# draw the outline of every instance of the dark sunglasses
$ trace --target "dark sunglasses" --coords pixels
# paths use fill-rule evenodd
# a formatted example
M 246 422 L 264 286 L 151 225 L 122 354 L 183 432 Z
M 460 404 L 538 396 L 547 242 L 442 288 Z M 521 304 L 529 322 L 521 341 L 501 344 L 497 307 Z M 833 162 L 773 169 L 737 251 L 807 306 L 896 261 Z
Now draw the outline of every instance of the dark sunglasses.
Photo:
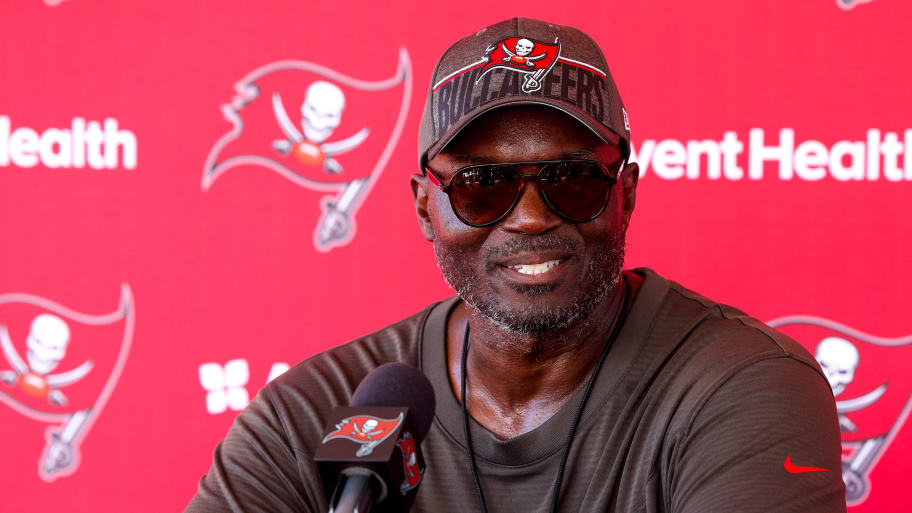
M 603 212 L 609 202 L 611 188 L 619 179 L 625 160 L 622 156 L 610 164 L 590 159 L 573 159 L 477 164 L 460 168 L 445 186 L 441 183 L 440 173 L 426 166 L 429 179 L 448 196 L 454 213 L 465 224 L 475 227 L 485 227 L 497 223 L 511 212 L 518 202 L 528 181 L 537 182 L 541 196 L 550 209 L 562 219 L 572 222 L 584 222 L 593 220 Z M 524 176 L 519 169 L 524 166 L 540 165 L 538 173 Z

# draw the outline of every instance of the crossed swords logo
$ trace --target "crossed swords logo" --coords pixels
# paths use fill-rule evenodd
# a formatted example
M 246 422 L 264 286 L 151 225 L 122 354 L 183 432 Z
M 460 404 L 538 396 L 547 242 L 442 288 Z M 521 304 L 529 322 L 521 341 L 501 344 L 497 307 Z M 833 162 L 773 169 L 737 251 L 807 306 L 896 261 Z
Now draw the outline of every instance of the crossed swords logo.
M 63 406 L 67 404 L 67 399 L 60 388 L 76 383 L 87 375 L 93 367 L 93 362 L 89 360 L 69 371 L 53 374 L 49 374 L 57 365 L 69 340 L 69 334 L 63 319 L 49 314 L 41 314 L 34 319 L 29 337 L 29 364 L 18 354 L 11 340 L 7 327 L 0 324 L 0 348 L 12 370 L 0 371 L 0 380 L 7 385 L 13 385 L 23 389 L 29 395 L 46 397 L 50 404 Z M 43 464 L 44 473 L 49 476 L 72 467 L 75 460 L 75 447 L 76 438 L 85 426 L 91 409 L 74 412 L 58 430 L 48 431 L 48 449 Z
M 93 362 L 89 360 L 69 371 L 53 374 L 44 373 L 26 363 L 16 351 L 5 325 L 0 325 L 0 348 L 12 370 L 0 371 L 0 380 L 8 385 L 18 384 L 22 388 L 32 395 L 45 395 L 49 403 L 56 405 L 67 405 L 67 398 L 59 388 L 73 384 L 85 377 L 92 370 Z M 54 319 L 64 322 L 58 318 L 44 314 L 48 317 L 39 316 L 33 324 L 33 329 L 29 338 L 35 341 L 36 346 L 46 344 L 36 333 L 35 325 L 40 325 L 41 321 Z M 56 359 L 50 360 L 52 365 L 56 368 Z
M 219 109 L 232 127 L 217 139 L 207 154 L 203 167 L 201 189 L 206 192 L 224 172 L 239 166 L 255 166 L 269 169 L 295 184 L 316 191 L 333 193 L 319 199 L 321 213 L 313 233 L 313 242 L 316 249 L 324 253 L 349 243 L 356 232 L 355 215 L 391 158 L 403 130 L 409 110 L 412 87 L 411 65 L 407 50 L 400 47 L 395 72 L 386 79 L 368 81 L 355 78 L 313 62 L 298 60 L 275 61 L 254 69 L 234 84 L 235 95 Z M 364 127 L 344 139 L 327 141 L 340 124 L 349 90 L 358 95 L 356 111 L 360 112 L 363 104 L 372 104 L 380 111 L 389 111 L 390 116 L 373 115 L 370 128 Z M 300 123 L 292 122 L 297 116 L 293 110 L 286 110 L 282 94 L 271 87 L 275 82 L 290 87 L 303 79 L 309 77 L 304 101 L 300 106 Z M 358 168 L 348 178 L 339 157 L 349 151 L 358 155 L 345 156 Z M 269 134 L 273 129 L 260 123 L 271 124 L 270 115 L 281 138 L 274 139 Z M 319 177 L 313 174 L 314 169 L 324 171 L 328 176 Z M 245 128 L 248 124 L 254 133 L 245 136 Z M 391 104 L 398 96 L 401 88 L 401 100 Z M 370 136 L 372 144 L 363 145 Z M 250 114 L 249 125 L 243 118 Z
M 104 407 L 119 379 L 127 359 L 132 340 L 134 321 L 131 290 L 127 284 L 122 284 L 119 307 L 111 313 L 96 315 L 81 313 L 41 297 L 20 293 L 0 293 L 0 305 L 22 303 L 36 306 L 46 310 L 33 318 L 26 341 L 27 352 L 24 358 L 15 349 L 6 324 L 0 324 L 0 349 L 9 367 L 0 371 L 0 401 L 27 418 L 50 424 L 45 430 L 46 444 L 39 460 L 38 473 L 42 480 L 49 481 L 72 474 L 78 468 L 80 459 L 80 445 Z M 103 326 L 125 320 L 123 338 L 110 371 L 101 363 L 99 367 L 105 375 L 101 389 L 90 405 L 75 407 L 61 389 L 78 383 L 92 372 L 98 372 L 94 360 L 87 360 L 72 369 L 62 372 L 54 372 L 66 356 L 71 337 L 70 327 L 64 319 L 90 326 Z M 44 400 L 56 408 L 43 408 L 27 401 L 21 401 L 21 394 Z M 73 403 L 85 399 L 76 394 Z M 9 393 L 9 387 L 15 387 L 18 393 Z
M 500 42 L 500 50 L 507 55 L 499 60 L 508 64 L 523 65 L 530 69 L 526 71 L 512 67 L 508 68 L 524 74 L 521 90 L 525 93 L 532 93 L 542 88 L 542 79 L 550 70 L 561 54 L 558 46 L 557 54 L 549 66 L 545 68 L 538 68 L 535 62 L 547 57 L 547 53 L 536 55 L 529 55 L 534 51 L 535 43 L 529 39 L 521 38 L 515 42 L 515 52 L 508 49 L 504 41 Z M 491 55 L 497 48 L 496 44 L 486 48 L 485 55 L 490 63 Z M 488 70 L 480 74 L 476 81 L 476 85 L 485 74 L 495 68 L 489 68 Z M 558 44 L 558 38 L 555 37 L 554 44 Z
M 366 126 L 351 136 L 335 142 L 324 142 L 317 136 L 309 138 L 300 132 L 288 115 L 279 92 L 275 91 L 272 97 L 272 107 L 278 125 L 286 138 L 273 141 L 273 148 L 283 155 L 293 154 L 306 163 L 313 164 L 321 163 L 326 172 L 336 175 L 343 173 L 343 167 L 334 157 L 357 148 L 368 136 L 371 131 Z M 321 203 L 325 214 L 317 238 L 320 245 L 327 246 L 334 241 L 343 240 L 351 231 L 351 213 L 365 189 L 367 178 L 361 178 L 347 183 L 336 201 L 328 199 Z M 314 89 L 312 85 L 302 109 L 305 113 L 310 104 L 316 103 L 311 99 Z M 327 137 L 337 125 L 313 127 L 318 134 L 322 128 Z M 318 82 L 313 85 L 324 85 L 334 87 L 341 96 L 341 90 L 327 82 Z M 303 123 L 305 127 L 316 124 L 305 116 Z M 341 117 L 341 106 L 335 113 L 337 119 Z M 311 116 L 320 116 L 317 112 Z

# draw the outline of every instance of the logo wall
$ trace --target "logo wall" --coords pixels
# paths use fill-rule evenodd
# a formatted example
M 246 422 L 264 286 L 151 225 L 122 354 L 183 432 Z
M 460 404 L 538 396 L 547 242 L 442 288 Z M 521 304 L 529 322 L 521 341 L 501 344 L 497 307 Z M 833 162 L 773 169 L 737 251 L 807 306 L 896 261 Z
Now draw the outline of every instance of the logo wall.
M 297 185 L 316 191 L 335 193 L 320 200 L 321 215 L 313 234 L 313 241 L 317 250 L 324 252 L 351 242 L 356 230 L 354 216 L 383 171 L 400 137 L 408 112 L 412 89 L 411 65 L 407 51 L 401 48 L 396 69 L 390 78 L 378 81 L 359 80 L 313 62 L 292 60 L 274 62 L 257 68 L 235 84 L 236 94 L 230 102 L 221 106 L 222 113 L 233 126 L 211 148 L 203 168 L 202 188 L 205 192 L 228 170 L 243 166 L 257 166 L 272 170 Z
M 912 360 L 912 335 L 899 338 L 884 338 L 871 335 L 827 319 L 810 316 L 789 316 L 770 321 L 769 325 L 779 329 L 797 340 L 814 343 L 809 347 L 827 378 L 835 398 L 843 446 L 842 473 L 846 486 L 846 501 L 849 506 L 855 506 L 865 501 L 872 489 L 869 475 L 905 423 L 912 408 L 912 377 L 896 364 Z
M 107 402 L 121 375 L 129 353 L 134 329 L 134 310 L 130 286 L 123 284 L 117 309 L 107 314 L 95 315 L 82 313 L 41 297 L 19 293 L 0 294 L 0 347 L 3 357 L 0 361 L 0 401 L 17 414 L 39 422 L 50 424 L 44 431 L 45 446 L 38 460 L 38 475 L 48 482 L 75 472 L 80 464 L 80 446 Z M 31 424 L 4 420 L 5 432 L 14 433 L 21 429 L 24 434 L 21 438 L 39 435 L 30 433 Z

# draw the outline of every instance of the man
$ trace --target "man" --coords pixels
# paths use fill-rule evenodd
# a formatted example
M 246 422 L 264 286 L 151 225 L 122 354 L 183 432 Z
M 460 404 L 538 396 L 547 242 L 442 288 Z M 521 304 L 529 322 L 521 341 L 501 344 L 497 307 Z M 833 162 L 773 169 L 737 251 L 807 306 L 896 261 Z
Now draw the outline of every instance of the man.
M 813 357 L 793 341 L 735 309 L 711 301 L 647 269 L 622 272 L 625 236 L 635 204 L 638 167 L 628 161 L 630 136 L 626 113 L 600 50 L 584 33 L 572 28 L 521 18 L 498 23 L 456 43 L 443 55 L 434 72 L 419 134 L 420 172 L 410 179 L 421 231 L 433 243 L 441 272 L 458 295 L 377 332 L 309 359 L 269 384 L 239 417 L 220 447 L 188 511 L 327 511 L 327 502 L 312 460 L 331 408 L 347 404 L 360 379 L 383 362 L 402 361 L 419 367 L 432 382 L 437 399 L 436 418 L 422 446 L 428 468 L 411 511 L 585 511 L 706 513 L 726 511 L 799 512 L 845 512 L 838 427 L 832 394 Z M 461 426 L 469 422 L 468 440 Z

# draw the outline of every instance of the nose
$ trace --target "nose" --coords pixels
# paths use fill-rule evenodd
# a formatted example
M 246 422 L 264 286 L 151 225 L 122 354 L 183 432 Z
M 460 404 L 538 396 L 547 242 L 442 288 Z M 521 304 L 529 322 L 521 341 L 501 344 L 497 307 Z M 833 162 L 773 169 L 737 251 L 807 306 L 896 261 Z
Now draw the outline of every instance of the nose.
M 528 234 L 539 234 L 547 232 L 557 227 L 563 221 L 546 204 L 541 194 L 538 183 L 528 180 L 517 203 L 512 210 L 502 222 L 504 229 L 509 231 Z

